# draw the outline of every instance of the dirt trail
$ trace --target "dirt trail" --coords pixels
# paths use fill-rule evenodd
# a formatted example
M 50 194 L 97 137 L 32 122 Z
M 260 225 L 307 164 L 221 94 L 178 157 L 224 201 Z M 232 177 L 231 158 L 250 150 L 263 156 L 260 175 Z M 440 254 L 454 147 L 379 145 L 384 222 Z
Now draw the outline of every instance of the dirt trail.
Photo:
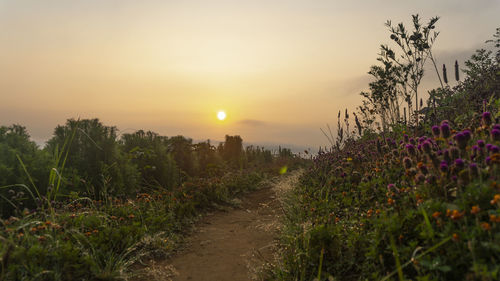
M 175 281 L 194 280 L 198 281 L 253 280 L 258 280 L 261 270 L 266 264 L 274 259 L 274 253 L 276 249 L 276 239 L 280 226 L 279 222 L 282 212 L 280 198 L 284 191 L 290 188 L 299 175 L 298 171 L 282 178 L 269 186 L 253 192 L 244 197 L 239 207 L 225 212 L 221 211 L 207 214 L 201 221 L 197 223 L 192 235 L 188 238 L 185 248 L 169 259 L 158 263 L 149 268 L 150 280 L 170 280 Z

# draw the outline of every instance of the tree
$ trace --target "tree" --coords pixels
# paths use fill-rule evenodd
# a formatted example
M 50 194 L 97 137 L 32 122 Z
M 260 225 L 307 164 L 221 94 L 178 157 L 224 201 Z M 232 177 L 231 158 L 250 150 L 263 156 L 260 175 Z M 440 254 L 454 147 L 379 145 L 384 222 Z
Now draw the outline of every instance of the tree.
M 432 52 L 432 47 L 439 33 L 434 30 L 439 17 L 434 17 L 429 20 L 427 24 L 422 24 L 419 15 L 412 15 L 412 30 L 407 30 L 403 23 L 393 26 L 390 20 L 385 23 L 391 33 L 390 37 L 399 47 L 401 53 L 397 56 L 394 50 L 386 45 L 381 45 L 381 56 L 385 59 L 394 62 L 399 68 L 398 79 L 399 93 L 406 102 L 409 113 L 413 110 L 412 99 L 415 98 L 415 109 L 414 111 L 415 125 L 418 125 L 419 115 L 419 95 L 418 88 L 424 73 L 424 66 L 428 58 L 433 62 L 434 66 L 442 87 L 443 87 Z M 412 118 L 408 118 L 410 122 Z
M 105 126 L 97 119 L 87 119 L 81 120 L 69 119 L 64 126 L 57 126 L 54 131 L 54 136 L 49 140 L 46 148 L 50 153 L 55 154 L 63 148 L 64 144 L 75 129 L 75 136 L 69 146 L 69 156 L 66 163 L 67 170 L 61 172 L 66 179 L 66 188 L 75 191 L 89 191 L 95 198 L 100 198 L 109 194 L 118 195 L 122 195 L 133 192 L 138 189 L 138 173 L 137 169 L 120 149 L 117 140 L 117 129 L 113 126 Z

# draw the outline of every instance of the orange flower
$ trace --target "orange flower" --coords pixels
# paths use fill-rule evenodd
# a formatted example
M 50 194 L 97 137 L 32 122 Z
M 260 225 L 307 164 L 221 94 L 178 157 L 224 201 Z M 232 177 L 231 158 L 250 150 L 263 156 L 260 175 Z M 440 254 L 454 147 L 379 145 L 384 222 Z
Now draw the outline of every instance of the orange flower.
M 46 220 L 45 225 L 50 226 L 52 224 L 51 221 L 47 221 Z
M 452 238 L 452 239 L 454 242 L 458 242 L 460 239 L 459 235 L 457 233 L 453 233 Z
M 86 232 L 85 234 L 87 237 L 91 235 L 91 232 Z
M 381 213 L 380 209 L 378 209 L 374 212 L 377 214 L 380 214 Z
M 114 216 L 109 217 L 113 220 L 116 220 L 117 218 L 117 217 L 113 215 Z
M 465 212 L 460 212 L 457 210 L 453 210 L 450 216 L 451 219 L 456 220 L 461 219 L 464 215 Z
M 136 218 L 135 217 L 135 215 L 133 214 L 131 214 L 127 217 L 130 219 Z
M 481 224 L 481 228 L 486 231 L 492 230 L 491 229 L 491 228 L 490 224 L 486 222 L 482 222 Z
M 479 213 L 481 209 L 480 210 L 479 206 L 475 205 L 476 206 L 472 206 L 470 213 L 476 215 L 474 214 L 478 214 Z
M 70 215 L 70 218 L 75 218 L 76 217 L 76 213 L 75 215 L 74 213 Z
M 494 214 L 490 214 L 489 217 L 491 222 L 495 222 L 496 220 L 496 216 Z
M 494 199 L 489 202 L 493 205 L 500 201 L 500 194 L 495 194 L 493 198 Z
M 44 236 L 39 236 L 38 239 L 41 243 L 42 242 L 46 241 L 46 237 Z
M 388 198 L 387 203 L 390 205 L 394 204 L 395 201 L 391 198 Z
M 442 214 L 442 213 L 437 211 L 435 212 L 434 212 L 432 216 L 434 219 L 438 219 Z
M 29 230 L 32 232 L 36 232 L 37 230 L 37 228 L 35 227 L 33 227 Z

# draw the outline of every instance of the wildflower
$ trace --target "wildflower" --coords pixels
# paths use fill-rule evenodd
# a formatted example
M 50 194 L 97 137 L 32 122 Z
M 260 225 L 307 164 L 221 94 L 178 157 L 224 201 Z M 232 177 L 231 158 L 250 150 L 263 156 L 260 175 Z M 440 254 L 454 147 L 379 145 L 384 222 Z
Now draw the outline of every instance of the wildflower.
M 491 163 L 494 164 L 500 164 L 500 153 L 496 153 L 492 155 L 491 154 L 490 160 L 491 158 Z
M 469 165 L 469 170 L 471 174 L 473 177 L 477 177 L 479 174 L 479 169 L 476 163 L 472 163 L 470 164 Z
M 425 176 L 428 172 L 427 166 L 424 163 L 420 162 L 416 165 Z
M 480 210 L 479 206 L 475 205 L 476 206 L 472 206 L 470 213 L 476 215 L 474 214 L 478 214 L 479 213 L 481 209 Z
M 414 155 L 412 156 L 416 155 L 416 150 L 414 145 L 412 144 L 408 144 L 404 147 L 406 147 L 406 149 L 410 155 Z
M 452 239 L 454 242 L 458 242 L 460 239 L 459 235 L 457 233 L 453 233 L 452 235 Z
M 422 148 L 425 153 L 430 154 L 432 150 L 432 145 L 430 141 L 427 140 L 422 143 Z
M 392 184 L 388 184 L 387 186 L 387 190 L 390 192 L 396 190 L 395 185 L 391 183 Z
M 464 215 L 465 212 L 460 212 L 457 210 L 453 210 L 450 215 L 450 217 L 452 220 L 456 220 L 461 219 Z
M 442 214 L 441 212 L 437 211 L 435 212 L 434 212 L 432 216 L 434 219 L 438 219 Z
M 130 219 L 136 218 L 135 217 L 135 215 L 133 214 L 131 214 L 127 217 Z
M 493 198 L 494 199 L 489 202 L 493 205 L 500 201 L 500 194 L 495 194 Z
M 481 228 L 486 231 L 487 231 L 491 230 L 491 226 L 490 224 L 486 222 L 482 222 L 481 224 Z
M 496 141 L 500 141 L 500 129 L 495 129 L 497 128 L 491 130 L 491 135 L 492 139 Z
M 491 163 L 491 158 L 489 155 L 487 158 L 486 156 L 485 163 L 488 165 L 492 164 Z
M 395 202 L 392 198 L 388 198 L 387 202 L 389 205 L 393 205 Z
M 42 235 L 43 236 L 39 236 L 38 239 L 38 241 L 42 242 L 46 241 L 46 237 Z
M 405 168 L 406 169 L 410 169 L 412 165 L 412 160 L 410 158 L 406 157 L 403 160 L 403 164 Z
M 76 217 L 76 213 L 75 215 L 74 213 L 70 215 L 70 219 L 71 217 L 72 219 Z
M 404 134 L 403 137 L 405 143 L 408 143 L 409 141 L 409 136 L 406 134 Z
M 492 145 L 489 150 L 490 152 L 494 153 L 498 153 L 500 152 L 500 148 L 498 146 L 494 145 Z
M 463 133 L 458 133 L 454 136 L 455 142 L 456 142 L 458 147 L 462 150 L 466 148 L 467 144 L 467 138 L 465 134 Z
M 449 138 L 451 134 L 451 131 L 449 126 L 447 122 L 443 121 L 441 124 L 440 128 L 441 136 L 445 139 Z
M 485 141 L 483 140 L 479 140 L 478 139 L 477 144 L 480 148 L 484 148 L 485 146 Z
M 111 218 L 109 219 L 116 220 L 117 218 L 117 217 L 113 215 L 109 217 Z
M 483 112 L 482 117 L 482 121 L 484 126 L 490 126 L 492 122 L 492 120 L 491 113 L 489 112 Z
M 460 169 L 460 170 L 464 168 L 465 164 L 463 160 L 460 158 L 459 158 L 455 160 L 455 166 Z
M 92 233 L 91 232 L 87 232 L 84 234 L 88 237 L 91 236 Z
M 493 214 L 490 214 L 489 217 L 491 222 L 496 222 L 497 220 L 497 216 Z
M 440 129 L 439 126 L 434 125 L 436 126 L 432 126 L 432 132 L 435 138 L 439 137 L 440 133 Z

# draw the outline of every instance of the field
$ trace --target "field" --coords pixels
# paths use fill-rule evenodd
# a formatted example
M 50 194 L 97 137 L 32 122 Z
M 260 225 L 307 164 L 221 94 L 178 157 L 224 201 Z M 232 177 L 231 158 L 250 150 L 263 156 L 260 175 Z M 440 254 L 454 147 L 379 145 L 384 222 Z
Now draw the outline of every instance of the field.
M 437 36 L 433 31 L 439 18 L 433 18 L 424 24 L 418 16 L 413 16 L 411 29 L 387 23 L 391 39 L 396 43 L 397 51 L 382 44 L 377 66 L 371 66 L 369 91 L 360 93 L 364 103 L 355 111 L 338 112 L 335 135 L 329 127 L 322 131 L 330 145 L 313 154 L 295 154 L 287 147 L 272 151 L 263 147 L 244 146 L 242 137 L 226 135 L 225 141 L 214 147 L 210 141 L 196 143 L 184 136 L 169 137 L 142 130 L 121 134 L 116 127 L 103 124 L 99 119 L 70 119 L 56 128 L 44 148 L 37 146 L 23 125 L 0 126 L 0 280 L 141 280 L 167 274 L 161 270 L 154 276 L 155 264 L 174 264 L 182 273 L 177 276 L 210 280 L 223 273 L 239 279 L 247 275 L 239 257 L 253 247 L 268 252 L 261 255 L 266 264 L 254 264 L 253 279 L 275 280 L 500 280 L 500 28 L 488 43 L 489 50 L 477 50 L 461 71 L 456 63 L 454 87 L 450 86 L 445 66 L 443 72 L 436 71 L 441 86 L 429 92 L 425 105 L 419 86 L 426 60 L 436 65 L 431 50 Z M 238 264 L 229 270 L 216 270 L 223 260 L 222 266 Z M 182 252 L 190 242 L 195 253 Z M 241 246 L 245 248 L 230 255 L 225 252 Z M 211 228 L 200 227 L 200 221 L 216 225 Z M 254 223 L 268 220 L 270 229 Z M 284 182 L 287 190 L 278 190 Z M 216 242 L 218 233 L 224 241 Z

